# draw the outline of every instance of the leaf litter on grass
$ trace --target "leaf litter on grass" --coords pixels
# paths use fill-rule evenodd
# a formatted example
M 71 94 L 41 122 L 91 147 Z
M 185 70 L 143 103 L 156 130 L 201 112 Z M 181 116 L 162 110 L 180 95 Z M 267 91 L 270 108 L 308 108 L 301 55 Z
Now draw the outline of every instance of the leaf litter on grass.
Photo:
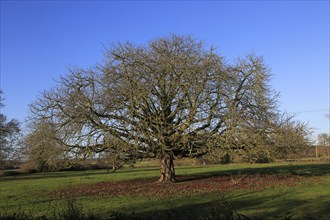
M 148 178 L 118 181 L 104 182 L 75 186 L 68 188 L 50 191 L 52 196 L 67 198 L 68 197 L 98 196 L 105 197 L 133 196 L 156 197 L 168 197 L 180 195 L 189 195 L 216 192 L 223 192 L 242 189 L 248 190 L 259 191 L 269 187 L 278 187 L 282 186 L 289 187 L 294 186 L 302 182 L 313 182 L 318 180 L 314 178 L 288 174 L 276 174 L 270 175 L 264 174 L 252 175 L 248 175 L 236 174 L 238 175 L 220 176 L 178 176 L 178 183 L 156 183 L 157 179 L 153 178 Z

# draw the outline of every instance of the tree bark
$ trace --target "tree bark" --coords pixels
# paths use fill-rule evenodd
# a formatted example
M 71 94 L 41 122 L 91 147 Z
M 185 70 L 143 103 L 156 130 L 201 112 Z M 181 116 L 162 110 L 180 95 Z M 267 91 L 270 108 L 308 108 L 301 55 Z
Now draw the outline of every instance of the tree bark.
M 175 172 L 173 160 L 173 156 L 170 154 L 164 154 L 161 158 L 160 163 L 161 161 L 160 173 L 161 175 L 158 181 L 160 183 L 177 182 L 175 174 Z

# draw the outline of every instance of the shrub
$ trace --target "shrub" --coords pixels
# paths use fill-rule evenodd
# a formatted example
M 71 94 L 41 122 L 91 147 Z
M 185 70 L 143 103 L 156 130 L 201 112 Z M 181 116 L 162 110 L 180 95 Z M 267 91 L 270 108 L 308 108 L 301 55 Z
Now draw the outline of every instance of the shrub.
M 20 173 L 24 173 L 26 174 L 33 173 L 37 172 L 37 166 L 33 161 L 29 161 L 25 163 L 24 163 L 19 170 Z
M 223 164 L 228 164 L 232 162 L 232 159 L 229 153 L 226 152 L 221 158 L 220 163 Z

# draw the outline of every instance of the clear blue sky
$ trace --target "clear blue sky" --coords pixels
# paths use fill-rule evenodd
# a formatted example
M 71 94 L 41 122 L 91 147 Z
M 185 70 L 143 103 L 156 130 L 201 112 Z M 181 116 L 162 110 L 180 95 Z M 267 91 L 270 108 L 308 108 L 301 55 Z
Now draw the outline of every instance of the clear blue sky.
M 297 119 L 308 122 L 316 133 L 329 132 L 329 98 L 329 1 L 202 1 L 161 1 L 47 1 L 1 1 L 1 88 L 5 94 L 5 107 L 1 111 L 10 118 L 17 118 L 23 122 L 28 110 L 28 104 L 35 100 L 39 93 L 55 84 L 54 80 L 65 74 L 68 65 L 88 67 L 102 60 L 103 45 L 119 41 L 130 41 L 136 43 L 144 43 L 156 37 L 164 36 L 170 33 L 191 34 L 211 45 L 216 46 L 221 54 L 231 60 L 239 56 L 243 56 L 252 51 L 258 55 L 263 55 L 266 62 L 272 69 L 273 77 L 272 86 L 281 93 L 280 102 L 281 109 L 291 113 L 298 112 Z

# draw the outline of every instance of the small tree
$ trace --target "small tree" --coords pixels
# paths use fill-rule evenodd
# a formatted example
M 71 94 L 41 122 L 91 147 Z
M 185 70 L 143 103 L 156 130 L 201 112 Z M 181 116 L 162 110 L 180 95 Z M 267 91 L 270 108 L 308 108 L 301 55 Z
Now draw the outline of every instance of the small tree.
M 68 156 L 69 150 L 59 142 L 56 138 L 56 131 L 53 125 L 49 123 L 41 121 L 37 123 L 30 123 L 30 131 L 28 135 L 27 134 L 24 141 L 25 147 L 25 151 L 27 155 L 27 159 L 35 164 L 37 171 L 50 171 L 59 170 L 65 168 L 70 163 L 67 163 Z M 73 153 L 71 150 L 71 154 Z
M 277 159 L 283 159 L 292 156 L 301 156 L 306 150 L 310 146 L 310 142 L 308 138 L 310 134 L 307 124 L 294 120 L 294 117 L 286 114 L 274 113 L 269 115 L 268 120 L 263 120 L 255 119 L 254 123 L 250 123 L 235 130 L 235 133 L 231 137 L 233 148 L 235 150 L 240 150 L 241 154 L 250 162 L 271 162 Z
M 13 160 L 17 155 L 16 151 L 18 147 L 19 143 L 19 133 L 20 135 L 19 121 L 15 119 L 8 121 L 6 116 L 4 114 L 0 113 L 0 168 L 4 168 L 5 166 L 5 162 L 9 160 Z M 0 89 L 0 108 L 4 107 L 2 95 L 3 95 L 3 93 Z
M 135 152 L 130 149 L 130 145 L 127 145 L 127 143 L 120 140 L 112 137 L 113 136 L 105 136 L 104 150 L 101 154 L 101 157 L 105 162 L 108 168 L 110 168 L 114 171 L 115 171 L 121 167 L 125 163 L 129 162 L 129 161 L 133 162 L 134 160 L 134 153 Z
M 322 146 L 326 148 L 326 154 L 328 157 L 329 159 L 330 157 L 330 134 L 324 133 L 322 133 L 318 135 L 318 145 L 321 146 Z M 317 146 L 316 147 L 317 149 Z
M 330 146 L 330 134 L 324 133 L 322 133 L 318 135 L 318 145 L 323 146 Z
M 296 156 L 300 157 L 304 155 L 306 151 L 311 145 L 309 138 L 310 134 L 311 134 L 307 124 L 297 121 L 293 120 L 293 116 L 287 116 L 283 115 L 274 123 L 273 130 L 274 128 L 272 139 L 272 143 L 274 151 L 274 156 L 277 158 L 287 158 L 291 156 Z

